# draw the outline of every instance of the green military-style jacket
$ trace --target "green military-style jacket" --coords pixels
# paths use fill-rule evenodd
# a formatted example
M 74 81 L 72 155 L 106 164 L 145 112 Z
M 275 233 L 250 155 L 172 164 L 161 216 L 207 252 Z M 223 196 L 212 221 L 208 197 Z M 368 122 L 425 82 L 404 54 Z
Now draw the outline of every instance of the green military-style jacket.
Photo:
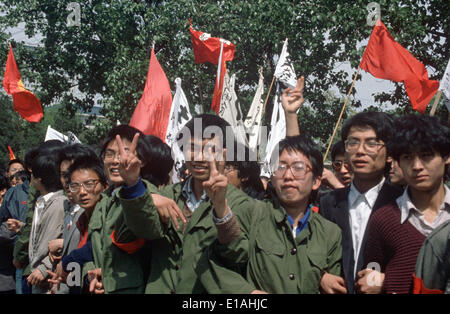
M 32 272 L 29 265 L 28 250 L 30 237 L 34 213 L 34 209 L 37 198 L 40 196 L 40 192 L 33 187 L 30 182 L 27 204 L 28 210 L 26 215 L 25 224 L 21 229 L 18 234 L 18 236 L 14 246 L 13 255 L 14 259 L 18 261 L 22 265 L 23 273 L 24 278 Z
M 196 269 L 199 261 L 206 252 L 208 247 L 217 238 L 217 231 L 212 218 L 212 207 L 209 200 L 205 200 L 193 213 L 186 225 L 179 220 L 180 227 L 177 231 L 171 220 L 168 225 L 162 224 L 150 193 L 160 194 L 174 200 L 180 209 L 188 210 L 185 207 L 186 200 L 182 193 L 183 184 L 179 183 L 165 187 L 159 190 L 153 185 L 144 180 L 147 189 L 145 194 L 134 199 L 120 199 L 123 207 L 124 221 L 129 229 L 138 237 L 147 239 L 152 257 L 150 273 L 144 293 L 206 293 L 205 289 L 198 278 Z M 240 204 L 248 199 L 246 194 L 232 186 L 228 185 L 226 198 L 232 204 Z M 123 229 L 117 225 L 117 229 Z M 245 210 L 248 207 L 242 206 Z
M 122 207 L 118 197 L 114 191 L 109 190 L 103 193 L 93 212 L 89 223 L 88 236 L 92 243 L 93 262 L 86 263 L 83 268 L 83 279 L 89 270 L 100 268 L 102 269 L 102 282 L 106 294 L 117 293 L 143 293 L 144 291 L 147 275 L 144 269 L 148 268 L 150 256 L 142 249 L 132 254 L 128 254 L 114 245 L 111 236 L 116 223 L 121 219 Z
M 307 226 L 294 238 L 285 210 L 276 199 L 271 201 L 253 201 L 253 210 L 242 211 L 239 207 L 230 207 L 233 213 L 237 218 L 241 231 L 240 235 L 225 246 L 215 241 L 208 251 L 208 256 L 203 260 L 198 268 L 203 269 L 209 266 L 209 270 L 198 275 L 209 293 L 248 293 L 256 289 L 265 291 L 269 293 L 305 293 L 312 294 L 319 293 L 319 286 L 321 278 L 324 272 L 336 275 L 341 275 L 342 261 L 341 230 L 337 225 L 325 219 L 315 212 L 311 211 Z M 238 265 L 246 265 L 246 270 L 240 273 L 235 272 L 232 278 L 225 278 L 222 274 L 225 268 L 232 268 Z M 247 291 L 242 291 L 244 286 Z M 228 283 L 224 284 L 225 279 Z

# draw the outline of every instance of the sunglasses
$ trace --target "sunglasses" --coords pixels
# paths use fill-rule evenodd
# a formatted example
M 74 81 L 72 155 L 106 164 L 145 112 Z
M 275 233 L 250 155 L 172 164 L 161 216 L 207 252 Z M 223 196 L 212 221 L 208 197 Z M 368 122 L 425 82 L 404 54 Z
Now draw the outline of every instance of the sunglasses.
M 343 166 L 348 169 L 350 168 L 349 164 L 347 162 L 339 160 L 337 160 L 332 162 L 332 166 L 335 171 L 340 171 L 342 167 Z

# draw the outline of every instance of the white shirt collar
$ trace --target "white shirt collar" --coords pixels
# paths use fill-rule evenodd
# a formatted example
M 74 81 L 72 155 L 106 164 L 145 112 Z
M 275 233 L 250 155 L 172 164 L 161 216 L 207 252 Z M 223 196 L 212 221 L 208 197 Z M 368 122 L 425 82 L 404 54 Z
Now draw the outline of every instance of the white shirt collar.
M 408 219 L 410 211 L 413 210 L 418 210 L 411 200 L 408 193 L 409 187 L 406 187 L 402 195 L 396 199 L 396 202 L 401 212 L 401 224 L 402 224 Z M 444 207 L 447 203 L 449 207 L 450 205 L 450 190 L 444 183 L 444 200 L 440 207 L 441 211 Z
M 41 202 L 43 200 L 44 203 L 47 203 L 50 199 L 55 193 L 56 192 L 51 192 L 43 196 L 41 196 L 38 198 Z
M 359 197 L 363 196 L 368 203 L 371 209 L 372 207 L 373 209 L 374 204 L 383 185 L 385 181 L 385 180 L 384 176 L 379 183 L 373 187 L 363 194 L 359 192 L 352 181 L 350 186 L 350 190 L 348 198 L 349 202 L 349 207 L 351 208 L 355 202 Z

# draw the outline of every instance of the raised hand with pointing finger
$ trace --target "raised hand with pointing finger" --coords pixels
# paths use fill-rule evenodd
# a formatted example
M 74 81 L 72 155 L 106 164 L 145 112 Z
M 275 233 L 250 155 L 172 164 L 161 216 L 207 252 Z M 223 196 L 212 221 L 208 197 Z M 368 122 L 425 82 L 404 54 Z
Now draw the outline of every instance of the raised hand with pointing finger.
M 297 112 L 304 102 L 303 89 L 304 91 L 304 78 L 303 76 L 298 79 L 296 87 L 294 89 L 286 88 L 282 94 L 281 99 L 283 108 L 285 113 L 286 125 L 286 136 L 295 136 L 300 134 L 300 129 L 298 123 Z

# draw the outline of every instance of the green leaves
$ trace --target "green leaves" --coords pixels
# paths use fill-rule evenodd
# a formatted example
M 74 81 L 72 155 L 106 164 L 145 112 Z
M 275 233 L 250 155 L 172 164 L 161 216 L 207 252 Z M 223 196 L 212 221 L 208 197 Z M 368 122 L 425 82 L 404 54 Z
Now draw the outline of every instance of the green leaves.
M 258 79 L 258 68 L 262 65 L 265 82 L 265 97 L 275 69 L 273 58 L 280 53 L 284 39 L 289 38 L 289 50 L 297 75 L 304 75 L 306 79 L 305 94 L 310 107 L 300 111 L 299 120 L 312 136 L 326 143 L 333 129 L 345 97 L 364 50 L 359 44 L 370 37 L 372 29 L 366 23 L 368 1 L 297 0 L 199 1 L 190 0 L 136 1 L 131 0 L 111 1 L 92 0 L 79 2 L 81 9 L 81 26 L 67 26 L 68 4 L 72 0 L 10 0 L 0 4 L 0 9 L 6 14 L 0 17 L 2 30 L 24 21 L 27 35 L 42 34 L 42 48 L 27 48 L 19 42 L 15 50 L 16 58 L 26 83 L 32 83 L 44 106 L 55 103 L 87 109 L 94 105 L 93 97 L 100 96 L 106 119 L 98 122 L 98 128 L 89 140 L 95 143 L 118 120 L 127 124 L 143 92 L 150 56 L 151 43 L 155 39 L 155 51 L 173 89 L 175 77 L 180 77 L 192 111 L 198 103 L 208 112 L 211 104 L 217 67 L 210 64 L 194 64 L 188 21 L 190 17 L 194 28 L 231 41 L 236 45 L 235 59 L 227 64 L 229 71 L 237 74 L 236 83 L 237 92 L 244 114 L 249 109 Z M 433 79 L 440 79 L 449 57 L 450 5 L 448 1 L 401 0 L 380 1 L 382 19 L 395 38 L 430 68 Z M 396 91 L 388 95 L 381 93 L 375 97 L 374 105 L 390 102 L 408 110 L 410 104 L 405 92 L 400 85 Z M 3 34 L 0 38 L 1 48 L 0 57 L 6 61 L 8 40 Z M 343 62 L 350 62 L 353 69 L 351 74 L 336 69 Z M 351 98 L 348 107 L 353 110 L 361 105 Z M 274 102 L 270 96 L 267 113 Z M 81 93 L 72 92 L 75 84 Z M 328 92 L 332 89 L 337 91 L 334 96 Z M 361 91 L 355 90 L 354 95 Z

